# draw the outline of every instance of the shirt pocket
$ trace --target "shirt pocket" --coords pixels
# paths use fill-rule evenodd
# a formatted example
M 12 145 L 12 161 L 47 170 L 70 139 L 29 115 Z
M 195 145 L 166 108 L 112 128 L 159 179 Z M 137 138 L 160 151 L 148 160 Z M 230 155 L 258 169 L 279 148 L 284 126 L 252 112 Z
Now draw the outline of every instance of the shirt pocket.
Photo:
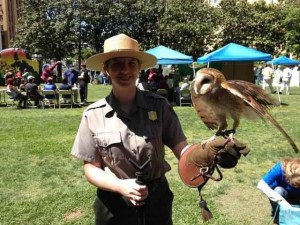
M 94 139 L 96 147 L 105 163 L 106 164 L 113 164 L 114 157 L 110 149 L 114 146 L 116 145 L 120 145 L 122 143 L 121 134 L 120 132 L 99 132 L 94 135 Z

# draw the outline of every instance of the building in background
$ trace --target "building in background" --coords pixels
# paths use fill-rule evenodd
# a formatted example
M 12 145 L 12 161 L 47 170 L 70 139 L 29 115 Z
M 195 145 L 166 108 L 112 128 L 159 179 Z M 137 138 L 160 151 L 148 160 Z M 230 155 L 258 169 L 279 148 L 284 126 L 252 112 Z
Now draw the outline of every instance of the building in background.
M 20 14 L 21 0 L 0 0 L 0 30 L 1 34 L 0 43 L 0 50 L 11 47 L 10 46 L 10 41 L 15 40 L 16 36 L 16 31 L 17 21 L 20 16 Z

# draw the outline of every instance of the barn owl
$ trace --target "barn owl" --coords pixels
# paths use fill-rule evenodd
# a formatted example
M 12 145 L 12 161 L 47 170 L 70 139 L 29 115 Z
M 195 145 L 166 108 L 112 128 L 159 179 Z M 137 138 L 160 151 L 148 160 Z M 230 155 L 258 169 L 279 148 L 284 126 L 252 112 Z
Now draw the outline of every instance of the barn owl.
M 238 80 L 231 80 L 227 81 L 224 76 L 219 70 L 211 68 L 203 68 L 198 71 L 195 78 L 192 82 L 190 87 L 193 106 L 200 118 L 209 129 L 215 129 L 217 130 L 215 135 L 230 136 L 235 132 L 239 125 L 241 116 L 243 116 L 248 119 L 253 120 L 260 118 L 266 122 L 272 123 L 283 135 L 288 141 L 296 153 L 299 151 L 295 143 L 275 119 L 271 115 L 268 111 L 271 107 L 280 105 L 280 103 L 270 95 L 266 93 L 263 89 L 249 82 Z M 227 130 L 227 118 L 229 117 L 233 118 L 233 125 L 232 130 Z

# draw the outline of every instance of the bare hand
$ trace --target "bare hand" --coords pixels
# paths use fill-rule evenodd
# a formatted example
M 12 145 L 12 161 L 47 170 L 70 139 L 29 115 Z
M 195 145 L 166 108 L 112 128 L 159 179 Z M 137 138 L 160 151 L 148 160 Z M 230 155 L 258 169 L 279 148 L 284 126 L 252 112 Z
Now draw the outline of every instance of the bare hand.
M 146 185 L 141 185 L 137 184 L 135 179 L 124 179 L 126 180 L 121 180 L 121 189 L 120 191 L 123 196 L 129 199 L 131 203 L 135 206 L 140 206 L 144 204 L 143 200 L 144 201 L 147 198 L 149 193 Z

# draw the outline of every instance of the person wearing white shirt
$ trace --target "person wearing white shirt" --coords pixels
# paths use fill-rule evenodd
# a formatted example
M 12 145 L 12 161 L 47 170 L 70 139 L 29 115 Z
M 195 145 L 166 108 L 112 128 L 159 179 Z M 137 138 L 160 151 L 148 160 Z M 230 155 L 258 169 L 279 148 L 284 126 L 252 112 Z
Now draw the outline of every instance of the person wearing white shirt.
M 282 94 L 283 90 L 286 89 L 286 94 L 289 95 L 290 95 L 290 83 L 292 75 L 292 69 L 288 66 L 286 67 L 285 67 L 282 73 L 282 85 L 280 89 L 280 92 L 278 93 Z
M 270 65 L 266 65 L 266 67 L 262 69 L 263 82 L 262 87 L 265 91 L 266 85 L 267 87 L 267 84 L 270 89 L 271 93 L 275 93 L 275 92 L 272 85 L 274 72 Z

